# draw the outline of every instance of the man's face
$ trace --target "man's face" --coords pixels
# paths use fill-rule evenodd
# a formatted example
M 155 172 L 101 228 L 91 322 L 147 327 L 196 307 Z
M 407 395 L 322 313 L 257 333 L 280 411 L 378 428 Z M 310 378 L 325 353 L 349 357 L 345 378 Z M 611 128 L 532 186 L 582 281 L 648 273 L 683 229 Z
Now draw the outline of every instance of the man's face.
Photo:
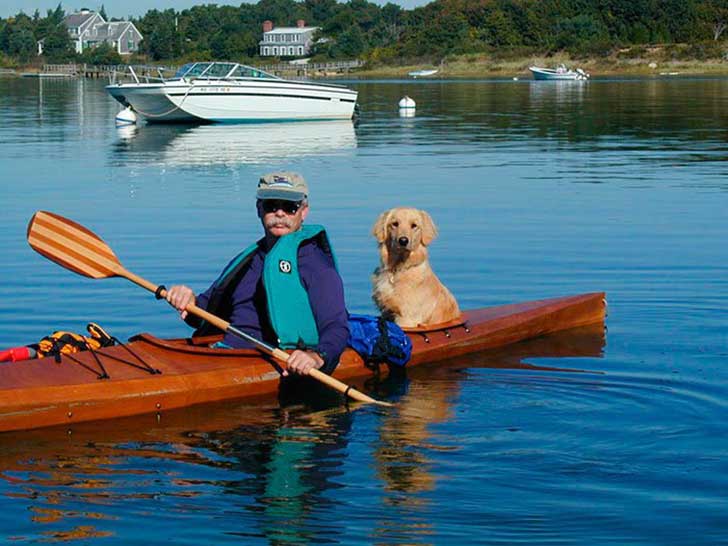
M 284 200 L 259 200 L 257 203 L 258 214 L 267 233 L 277 238 L 290 233 L 297 231 L 301 226 L 308 213 L 308 205 L 304 203 Z

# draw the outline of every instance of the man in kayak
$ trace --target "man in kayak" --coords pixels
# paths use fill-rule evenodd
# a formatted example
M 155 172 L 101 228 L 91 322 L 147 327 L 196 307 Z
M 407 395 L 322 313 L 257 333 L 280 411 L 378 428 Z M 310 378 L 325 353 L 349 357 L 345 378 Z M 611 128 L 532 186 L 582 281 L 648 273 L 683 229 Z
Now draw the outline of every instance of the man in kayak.
M 187 305 L 194 304 L 230 322 L 233 326 L 254 337 L 285 349 L 293 349 L 287 363 L 288 371 L 305 376 L 314 368 L 331 374 L 346 345 L 349 331 L 342 280 L 337 271 L 334 255 L 323 226 L 303 224 L 309 212 L 308 187 L 302 175 L 290 172 L 275 172 L 260 177 L 257 190 L 257 211 L 266 235 L 245 250 L 228 264 L 218 279 L 204 292 L 198 296 L 186 285 L 174 285 L 167 292 L 166 300 L 178 310 L 185 321 L 197 329 L 194 335 L 205 335 L 217 332 L 212 326 L 185 311 Z M 220 345 L 233 348 L 254 348 L 247 342 L 227 332 Z

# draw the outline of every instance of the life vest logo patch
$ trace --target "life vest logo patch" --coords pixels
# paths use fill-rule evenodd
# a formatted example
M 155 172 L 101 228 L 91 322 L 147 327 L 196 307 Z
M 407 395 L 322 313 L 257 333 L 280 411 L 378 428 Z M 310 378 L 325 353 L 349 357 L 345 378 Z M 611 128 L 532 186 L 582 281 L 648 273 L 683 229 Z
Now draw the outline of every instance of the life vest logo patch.
M 292 267 L 292 265 L 290 261 L 286 260 L 280 260 L 279 263 L 279 269 L 282 273 L 286 273 L 287 274 L 291 273 Z

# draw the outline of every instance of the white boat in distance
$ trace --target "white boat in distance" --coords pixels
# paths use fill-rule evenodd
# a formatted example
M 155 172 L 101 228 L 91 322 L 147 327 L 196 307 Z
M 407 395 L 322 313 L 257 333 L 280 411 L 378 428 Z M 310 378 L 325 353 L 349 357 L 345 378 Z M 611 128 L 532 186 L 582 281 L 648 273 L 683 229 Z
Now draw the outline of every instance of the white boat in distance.
M 535 80 L 586 80 L 591 76 L 579 67 L 575 70 L 568 69 L 564 64 L 560 64 L 557 68 L 553 69 L 532 66 L 528 68 L 532 73 Z
M 129 73 L 133 81 L 126 83 L 114 83 L 105 87 L 111 96 L 123 105 L 128 106 L 149 122 L 207 122 L 230 123 L 278 121 L 351 119 L 354 113 L 358 93 L 343 86 L 306 81 L 286 80 L 258 69 L 237 63 L 221 62 L 197 62 L 183 65 L 172 78 L 165 79 L 159 70 L 159 78 L 139 77 L 130 66 Z
M 427 69 L 423 70 L 420 70 L 412 71 L 408 73 L 409 76 L 414 78 L 421 77 L 426 77 L 431 76 L 435 74 L 440 70 L 437 69 Z

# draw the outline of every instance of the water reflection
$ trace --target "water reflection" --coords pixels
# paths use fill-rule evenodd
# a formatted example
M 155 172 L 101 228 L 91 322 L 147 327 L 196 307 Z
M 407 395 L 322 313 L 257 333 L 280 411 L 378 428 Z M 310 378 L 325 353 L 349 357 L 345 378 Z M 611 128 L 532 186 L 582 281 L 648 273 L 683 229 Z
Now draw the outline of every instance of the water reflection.
M 279 123 L 261 124 L 178 126 L 147 125 L 139 127 L 117 127 L 117 140 L 112 146 L 113 164 L 135 164 L 160 163 L 171 166 L 194 166 L 216 164 L 224 165 L 265 163 L 309 156 L 319 156 L 351 152 L 358 146 L 354 124 L 350 121 Z
M 394 410 L 388 412 L 382 420 L 375 454 L 378 476 L 384 482 L 387 519 L 381 520 L 373 532 L 378 541 L 385 540 L 394 533 L 410 540 L 425 540 L 435 532 L 429 512 L 431 501 L 427 493 L 436 489 L 440 474 L 435 468 L 435 455 L 459 450 L 458 446 L 441 438 L 437 432 L 438 427 L 453 420 L 461 385 L 459 373 L 463 368 L 503 368 L 527 370 L 564 371 L 581 371 L 533 365 L 524 360 L 536 357 L 601 357 L 605 341 L 605 332 L 602 325 L 592 325 L 539 339 L 528 341 L 503 349 L 478 353 L 410 370 L 406 376 L 390 378 L 388 389 L 400 389 L 404 394 L 398 401 Z
M 577 104 L 583 101 L 587 93 L 589 83 L 582 81 L 531 81 L 528 86 L 529 92 L 529 97 L 532 105 L 543 103 L 554 105 L 564 104 L 570 106 Z
M 4 434 L 0 450 L 0 495 L 14 499 L 9 514 L 33 513 L 15 526 L 17 536 L 71 540 L 116 535 L 132 540 L 135 526 L 143 527 L 149 513 L 155 513 L 160 526 L 185 524 L 189 529 L 200 529 L 204 537 L 263 537 L 272 544 L 319 543 L 323 540 L 346 542 L 351 531 L 330 516 L 337 511 L 336 490 L 372 482 L 372 470 L 382 483 L 383 495 L 368 493 L 359 500 L 361 513 L 348 513 L 357 540 L 387 541 L 396 535 L 404 542 L 422 541 L 435 532 L 429 518 L 432 500 L 429 495 L 443 478 L 433 458 L 456 447 L 438 436 L 437 427 L 455 418 L 455 407 L 465 375 L 458 372 L 464 367 L 501 367 L 532 368 L 523 359 L 535 356 L 600 356 L 604 341 L 602 328 L 585 328 L 514 346 L 512 351 L 490 352 L 409 370 L 408 376 L 392 377 L 383 388 L 396 389 L 401 395 L 391 412 L 365 406 L 354 412 L 335 400 L 327 409 L 311 410 L 321 402 L 317 394 L 311 404 L 286 405 L 269 398 L 211 404 L 161 414 L 96 423 L 80 423 L 70 431 L 62 428 Z M 377 431 L 378 439 L 351 433 L 359 418 Z

